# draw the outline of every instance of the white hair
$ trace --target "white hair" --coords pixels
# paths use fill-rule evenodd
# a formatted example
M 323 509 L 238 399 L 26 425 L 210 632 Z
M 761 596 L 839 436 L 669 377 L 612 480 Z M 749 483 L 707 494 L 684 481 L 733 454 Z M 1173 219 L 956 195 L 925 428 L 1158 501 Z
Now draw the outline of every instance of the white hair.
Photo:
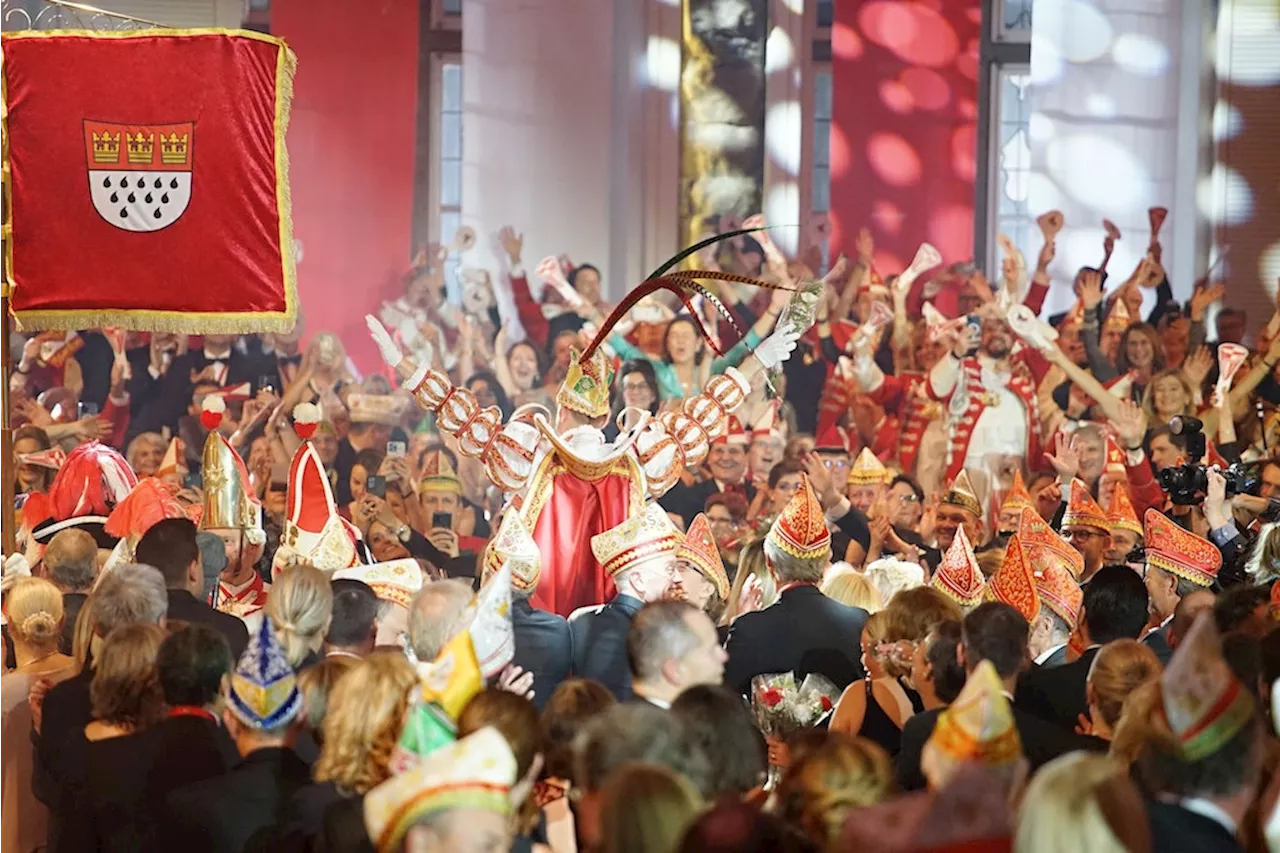
M 782 583 L 800 581 L 817 583 L 821 581 L 831 556 L 830 547 L 826 548 L 823 554 L 816 558 L 804 559 L 793 556 L 774 543 L 772 539 L 766 538 L 764 542 L 764 550 L 767 563 Z
M 892 557 L 885 557 L 874 561 L 866 567 L 865 572 L 868 579 L 884 601 L 888 603 L 898 592 L 924 585 L 925 571 L 919 564 Z

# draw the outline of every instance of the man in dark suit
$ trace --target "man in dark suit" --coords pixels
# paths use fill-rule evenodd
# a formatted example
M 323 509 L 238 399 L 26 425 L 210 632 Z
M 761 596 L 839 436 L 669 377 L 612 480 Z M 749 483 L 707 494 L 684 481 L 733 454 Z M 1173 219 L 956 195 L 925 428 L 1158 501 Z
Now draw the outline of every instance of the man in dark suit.
M 511 615 L 515 646 L 513 664 L 534 675 L 534 705 L 540 713 L 558 684 L 570 677 L 574 659 L 573 636 L 568 621 L 561 616 L 534 608 L 529 597 L 533 590 L 521 591 L 514 586 Z
M 362 658 L 373 652 L 376 646 L 378 628 L 377 619 L 380 603 L 373 589 L 363 581 L 352 578 L 339 578 L 331 581 L 333 597 L 330 626 L 325 638 L 324 653 L 326 657 L 339 656 Z
M 186 518 L 164 519 L 147 530 L 136 546 L 135 555 L 138 562 L 156 567 L 164 577 L 168 592 L 168 617 L 174 620 L 209 625 L 224 636 L 232 653 L 237 659 L 245 650 L 248 640 L 247 630 L 243 621 L 236 617 L 216 610 L 195 596 L 194 592 L 203 592 L 204 577 L 195 524 Z
M 632 621 L 627 640 L 627 647 L 634 697 L 668 711 L 676 698 L 688 688 L 702 685 L 721 686 L 726 657 L 714 624 L 704 611 L 685 601 L 665 600 L 647 604 Z
M 261 362 L 252 358 L 235 346 L 236 335 L 204 335 L 202 348 L 189 351 L 173 358 L 166 371 L 158 377 L 148 374 L 155 382 L 155 389 L 147 389 L 148 405 L 140 411 L 136 411 L 128 432 L 130 438 L 140 432 L 148 431 L 160 432 L 165 427 L 176 433 L 181 417 L 188 412 L 196 386 L 205 383 L 215 387 L 225 387 L 256 381 Z
M 618 594 L 607 604 L 578 610 L 569 617 L 573 654 L 573 671 L 579 678 L 591 678 L 604 684 L 619 701 L 631 699 L 632 691 L 627 656 L 627 636 L 633 619 L 646 603 L 662 599 L 675 578 L 675 556 L 681 536 L 662 508 L 655 503 L 649 503 L 638 513 L 614 528 L 592 537 L 591 546 L 597 560 L 614 581 Z
M 173 790 L 166 797 L 164 830 L 170 849 L 204 853 L 241 853 L 255 833 L 279 823 L 293 794 L 310 781 L 310 766 L 293 751 L 301 725 L 302 698 L 294 674 L 268 620 L 264 619 L 225 689 L 226 705 L 222 719 L 243 760 L 227 773 Z
M 67 745 L 75 740 L 71 735 L 92 721 L 90 687 L 93 676 L 91 659 L 79 674 L 50 688 L 41 706 L 40 726 L 33 733 L 35 756 L 32 783 L 34 794 L 50 808 L 49 848 L 56 851 L 63 823 L 76 818 L 67 808 L 69 804 L 62 755 Z M 117 627 L 137 623 L 160 624 L 165 618 L 168 605 L 163 578 L 157 570 L 148 566 L 127 564 L 116 568 L 100 582 L 95 592 L 95 636 L 102 639 Z
M 713 441 L 707 456 L 706 466 L 710 476 L 689 486 L 679 482 L 662 497 L 661 504 L 665 509 L 681 516 L 686 529 L 697 514 L 705 510 L 707 498 L 716 493 L 734 491 L 741 493 L 749 503 L 755 496 L 755 487 L 746 480 L 749 439 L 740 422 L 730 415 L 726 433 Z
M 97 559 L 98 545 L 91 535 L 80 529 L 73 527 L 54 534 L 46 548 L 43 559 L 46 575 L 62 592 L 64 621 L 59 644 L 59 651 L 64 654 L 72 654 L 72 643 L 75 625 L 81 608 L 88 595 L 92 591 L 97 575 Z
M 1002 603 L 984 603 L 966 616 L 962 624 L 962 634 L 958 655 L 967 672 L 971 672 L 983 660 L 991 661 L 1003 683 L 1005 695 L 1011 700 L 1013 715 L 1024 755 L 1033 771 L 1060 755 L 1077 750 L 1106 752 L 1108 744 L 1100 739 L 1068 732 L 1021 709 L 1013 694 L 1018 677 L 1028 663 L 1027 639 L 1029 624 L 1016 609 Z M 907 790 L 924 788 L 924 780 L 919 763 L 924 746 L 934 729 L 940 709 L 934 709 L 912 717 L 904 727 L 901 751 L 897 760 L 898 782 Z
M 1077 660 L 1055 667 L 1040 667 L 1027 672 L 1018 682 L 1017 707 L 1074 732 L 1080 717 L 1089 715 L 1086 687 L 1089 670 L 1098 651 L 1104 645 L 1118 639 L 1137 639 L 1145 628 L 1148 611 L 1148 597 L 1142 578 L 1126 566 L 1105 566 L 1096 572 L 1084 593 L 1080 633 L 1086 649 Z
M 749 694 L 753 677 L 770 673 L 796 672 L 798 676 L 820 671 L 841 689 L 862 676 L 860 661 L 861 633 L 869 614 L 860 608 L 846 606 L 823 595 L 817 587 L 831 558 L 830 536 L 820 500 L 807 478 L 774 522 L 764 543 L 766 563 L 777 579 L 781 593 L 777 602 L 762 611 L 743 615 L 732 624 L 726 645 L 728 660 L 725 672 L 725 685 L 738 693 Z

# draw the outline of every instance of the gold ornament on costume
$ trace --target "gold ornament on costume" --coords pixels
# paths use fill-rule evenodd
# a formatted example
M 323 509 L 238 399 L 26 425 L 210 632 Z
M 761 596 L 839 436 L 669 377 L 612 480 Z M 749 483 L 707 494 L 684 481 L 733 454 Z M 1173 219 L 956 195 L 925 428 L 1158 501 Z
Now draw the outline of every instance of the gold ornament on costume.
M 604 352 L 597 348 L 585 362 L 575 347 L 571 352 L 568 372 L 556 395 L 556 402 L 565 408 L 592 419 L 607 415 L 610 409 L 610 392 L 613 376 L 612 362 Z

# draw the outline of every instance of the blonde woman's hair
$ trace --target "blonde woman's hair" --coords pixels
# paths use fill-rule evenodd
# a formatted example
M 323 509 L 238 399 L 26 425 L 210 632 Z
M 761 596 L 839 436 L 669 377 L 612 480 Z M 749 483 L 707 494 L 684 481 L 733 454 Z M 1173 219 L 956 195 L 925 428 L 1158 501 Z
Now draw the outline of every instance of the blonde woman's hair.
M 762 608 L 770 605 L 776 597 L 776 586 L 769 572 L 765 561 L 764 550 L 765 535 L 761 534 L 749 539 L 740 552 L 738 568 L 725 608 L 723 622 L 729 624 L 739 615 L 742 591 L 748 578 L 754 575 L 760 582 L 763 592 Z
M 291 666 L 296 669 L 308 655 L 321 647 L 332 617 L 333 594 L 328 575 L 311 565 L 296 565 L 278 575 L 270 590 L 266 610 Z
M 1246 565 L 1246 570 L 1256 585 L 1264 586 L 1273 582 L 1280 577 L 1280 524 L 1272 522 L 1263 526 L 1251 549 Z
M 1155 387 L 1157 383 L 1168 378 L 1177 379 L 1187 396 L 1187 402 L 1183 412 L 1177 413 L 1182 415 L 1193 414 L 1199 389 L 1193 388 L 1181 372 L 1176 370 L 1165 370 L 1155 374 L 1145 388 L 1142 399 L 1142 407 L 1150 419 L 1157 417 L 1154 406 Z
M 60 635 L 63 616 L 62 594 L 53 583 L 42 578 L 30 577 L 17 580 L 5 596 L 5 609 L 13 639 L 42 651 L 56 648 Z
M 1157 723 L 1163 712 L 1159 679 L 1152 678 L 1135 689 L 1123 704 L 1120 718 L 1114 729 L 1108 755 L 1123 766 L 1128 767 L 1135 765 L 1149 742 L 1173 742 L 1167 726 Z
M 362 795 L 391 776 L 388 766 L 392 753 L 401 733 L 412 687 L 417 683 L 416 671 L 403 654 L 396 652 L 376 652 L 361 660 L 338 680 L 329 696 L 327 711 L 322 728 L 323 744 L 320 756 L 314 768 L 314 777 L 317 782 L 333 781 L 345 795 Z
M 843 568 L 828 574 L 821 587 L 821 591 L 830 598 L 843 604 L 861 608 L 872 614 L 882 609 L 883 603 L 878 592 L 865 575 L 851 568 Z
M 914 642 L 921 642 L 939 625 L 947 621 L 962 621 L 964 614 L 956 603 L 934 588 L 927 586 L 919 586 L 897 592 L 884 610 L 889 615 L 890 625 L 886 633 L 890 641 L 907 640 Z
M 359 659 L 345 655 L 336 655 L 324 659 L 316 664 L 305 669 L 298 674 L 297 680 L 298 688 L 303 698 L 305 726 L 314 734 L 318 742 L 323 742 L 323 723 L 327 714 L 333 689 L 342 676 L 358 664 Z
M 1074 853 L 1081 851 L 1092 853 L 1124 853 L 1136 849 L 1149 849 L 1150 841 L 1143 847 L 1130 845 L 1147 832 L 1145 816 L 1141 816 L 1141 800 L 1123 765 L 1109 757 L 1081 752 L 1072 752 L 1049 762 L 1032 779 L 1023 799 L 1015 832 L 1014 849 L 1017 853 Z M 1125 816 L 1126 807 L 1137 811 L 1139 816 Z M 1118 838 L 1117 828 L 1126 838 Z
M 106 637 L 96 661 L 90 688 L 91 707 L 94 719 L 107 723 L 143 728 L 159 720 L 162 715 L 164 698 L 156 667 L 157 653 L 166 635 L 165 630 L 157 625 L 146 623 L 134 623 L 116 628 Z
M 893 625 L 892 618 L 888 611 L 882 610 L 870 615 L 864 626 L 863 633 L 866 638 L 868 647 L 867 653 L 873 656 L 888 677 L 898 678 L 910 674 L 913 653 L 912 640 L 890 636 Z
M 600 794 L 603 853 L 668 853 L 677 849 L 687 829 L 696 819 L 702 808 L 702 797 L 689 781 L 681 775 L 662 765 L 635 762 L 622 765 L 610 775 Z
M 1152 649 L 1145 644 L 1133 639 L 1120 639 L 1107 644 L 1100 649 L 1092 662 L 1088 675 L 1088 682 L 1093 688 L 1093 702 L 1106 725 L 1114 729 L 1120 720 L 1125 701 L 1139 686 L 1162 673 L 1162 665 Z
M 72 647 L 72 655 L 75 661 L 77 671 L 82 671 L 88 661 L 91 649 L 97 630 L 97 624 L 95 602 L 95 596 L 91 593 L 83 603 L 77 616 L 73 632 Z
M 856 809 L 877 804 L 887 799 L 894 792 L 894 773 L 889 757 L 883 749 L 869 740 L 838 732 L 828 732 L 820 747 L 807 749 L 793 754 L 792 764 L 786 769 L 777 792 L 777 812 L 780 818 L 802 831 L 821 849 L 827 849 L 837 838 L 849 813 Z

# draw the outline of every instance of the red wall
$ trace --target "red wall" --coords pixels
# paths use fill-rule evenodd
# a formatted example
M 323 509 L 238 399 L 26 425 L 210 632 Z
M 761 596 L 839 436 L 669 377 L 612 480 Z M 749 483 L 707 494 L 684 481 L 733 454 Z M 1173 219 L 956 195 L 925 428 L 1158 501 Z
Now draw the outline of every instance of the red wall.
M 981 13 L 979 0 L 844 0 L 836 3 L 833 31 L 833 119 L 831 135 L 831 189 L 832 257 L 840 250 L 852 255 L 858 228 L 869 227 L 876 242 L 876 265 L 883 274 L 899 273 L 910 261 L 921 240 L 932 242 L 949 262 L 973 257 L 973 209 L 976 148 L 977 78 Z
M 271 32 L 285 40 L 299 57 L 288 143 L 295 238 L 302 242 L 303 258 L 298 267 L 299 291 L 308 337 L 322 330 L 337 332 L 363 371 L 378 367 L 377 352 L 366 332 L 362 316 L 398 291 L 397 279 L 408 267 L 414 242 L 411 232 L 418 97 L 419 19 L 417 0 L 384 0 L 358 4 L 347 0 L 271 0 Z

